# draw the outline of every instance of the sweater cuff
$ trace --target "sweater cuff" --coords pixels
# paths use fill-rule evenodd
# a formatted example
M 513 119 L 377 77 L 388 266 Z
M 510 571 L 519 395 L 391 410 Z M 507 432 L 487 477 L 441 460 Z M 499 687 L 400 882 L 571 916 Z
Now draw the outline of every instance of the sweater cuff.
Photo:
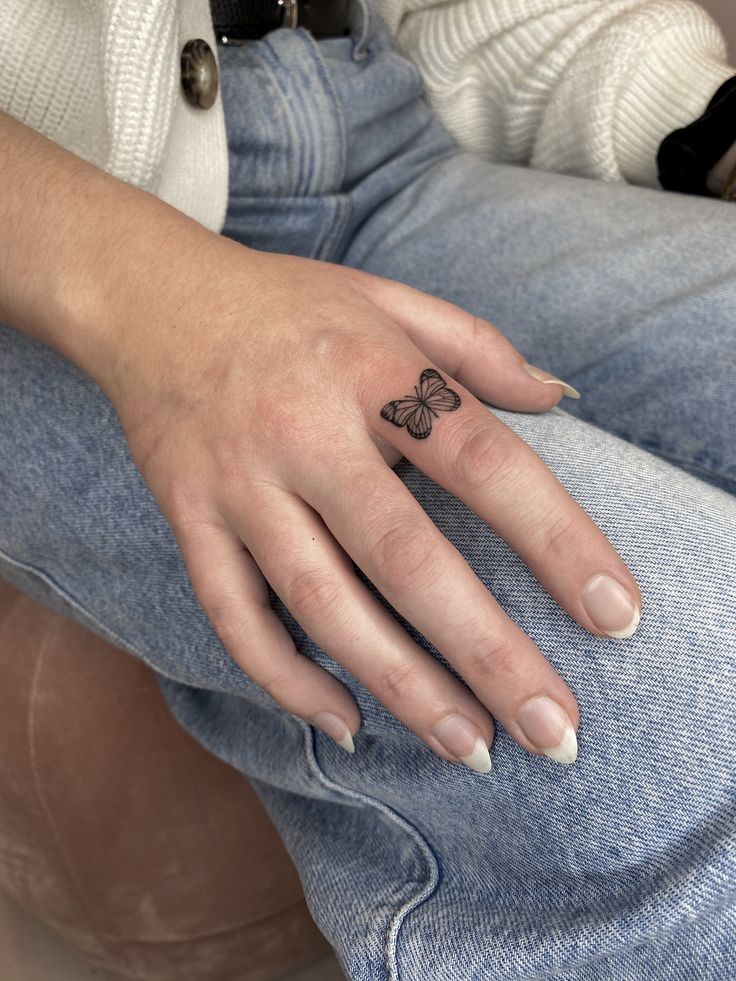
M 620 93 L 616 103 L 613 140 L 617 162 L 623 177 L 631 183 L 659 188 L 656 158 L 660 144 L 672 131 L 690 124 L 703 114 L 718 88 L 729 78 L 736 75 L 736 70 L 726 63 L 726 46 L 719 29 L 709 18 L 703 16 L 697 24 L 690 24 L 690 31 L 684 31 L 680 25 L 661 31 L 654 37 L 645 39 L 646 55 L 641 58 Z

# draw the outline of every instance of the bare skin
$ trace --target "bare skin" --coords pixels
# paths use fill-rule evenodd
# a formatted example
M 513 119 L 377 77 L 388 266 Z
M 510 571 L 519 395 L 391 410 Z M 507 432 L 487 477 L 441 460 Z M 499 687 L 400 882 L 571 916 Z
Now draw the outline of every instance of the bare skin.
M 709 190 L 713 195 L 718 197 L 722 196 L 728 181 L 736 167 L 736 142 L 710 172 L 707 181 L 707 185 Z

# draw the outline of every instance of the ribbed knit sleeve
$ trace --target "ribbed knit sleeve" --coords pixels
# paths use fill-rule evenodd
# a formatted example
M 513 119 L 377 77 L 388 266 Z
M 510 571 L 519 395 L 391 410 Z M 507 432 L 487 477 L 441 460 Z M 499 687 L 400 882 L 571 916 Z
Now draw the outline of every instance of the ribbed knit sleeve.
M 666 134 L 700 116 L 720 84 L 736 72 L 727 64 L 726 43 L 718 27 L 702 8 L 688 0 L 376 0 L 377 6 L 396 35 L 400 47 L 422 70 L 429 102 L 459 143 L 492 159 L 609 180 L 622 180 L 656 186 L 656 150 Z

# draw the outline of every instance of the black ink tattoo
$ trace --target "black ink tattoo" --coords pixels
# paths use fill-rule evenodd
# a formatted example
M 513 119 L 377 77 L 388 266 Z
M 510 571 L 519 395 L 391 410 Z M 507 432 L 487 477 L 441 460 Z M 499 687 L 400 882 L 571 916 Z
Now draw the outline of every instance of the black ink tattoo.
M 381 410 L 381 417 L 399 427 L 406 426 L 411 436 L 417 439 L 426 439 L 432 432 L 432 415 L 438 417 L 438 411 L 453 411 L 459 408 L 461 400 L 457 393 L 449 388 L 436 370 L 428 368 L 421 373 L 419 387 L 415 386 L 415 395 L 387 403 Z

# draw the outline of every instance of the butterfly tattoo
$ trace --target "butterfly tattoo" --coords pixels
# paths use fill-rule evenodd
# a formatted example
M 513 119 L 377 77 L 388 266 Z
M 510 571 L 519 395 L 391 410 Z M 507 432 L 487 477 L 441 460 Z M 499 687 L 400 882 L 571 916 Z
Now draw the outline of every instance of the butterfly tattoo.
M 411 436 L 417 439 L 426 439 L 432 432 L 432 416 L 438 417 L 439 411 L 453 411 L 459 408 L 461 400 L 457 393 L 448 387 L 442 377 L 435 369 L 427 368 L 421 373 L 419 385 L 415 387 L 415 395 L 388 402 L 381 410 L 380 416 L 400 428 L 406 426 Z

